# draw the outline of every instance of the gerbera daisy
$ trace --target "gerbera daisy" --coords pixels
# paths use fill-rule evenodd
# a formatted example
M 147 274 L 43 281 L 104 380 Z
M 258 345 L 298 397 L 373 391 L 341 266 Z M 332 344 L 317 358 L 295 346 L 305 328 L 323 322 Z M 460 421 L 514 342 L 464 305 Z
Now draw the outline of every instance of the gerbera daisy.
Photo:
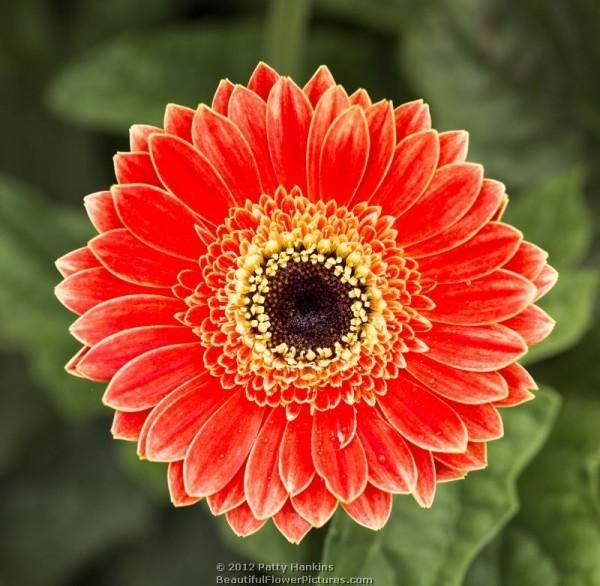
M 428 106 L 420 100 L 394 107 L 387 99 L 373 104 L 364 89 L 349 95 L 321 66 L 303 89 L 261 62 L 245 87 L 222 80 L 211 105 L 194 109 L 168 104 L 163 128 L 136 124 L 130 129 L 130 151 L 115 155 L 116 186 L 85 197 L 86 210 L 100 235 L 56 262 L 64 278 L 55 292 L 65 306 L 80 316 L 70 330 L 84 347 L 66 366 L 71 374 L 109 383 L 102 401 L 115 411 L 112 432 L 116 438 L 137 441 L 139 457 L 169 463 L 168 484 L 174 505 L 191 505 L 204 498 L 215 515 L 224 514 L 237 535 L 250 535 L 271 518 L 288 540 L 298 543 L 310 528 L 324 525 L 339 505 L 358 523 L 379 530 L 390 515 L 393 493 L 411 493 L 421 506 L 431 507 L 437 483 L 458 479 L 486 465 L 486 442 L 503 436 L 499 409 L 530 400 L 535 383 L 517 360 L 551 331 L 554 322 L 534 303 L 554 284 L 557 274 L 546 262 L 547 254 L 500 219 L 507 200 L 503 183 L 484 178 L 482 166 L 465 162 L 468 139 L 466 131 L 437 132 L 431 128 Z

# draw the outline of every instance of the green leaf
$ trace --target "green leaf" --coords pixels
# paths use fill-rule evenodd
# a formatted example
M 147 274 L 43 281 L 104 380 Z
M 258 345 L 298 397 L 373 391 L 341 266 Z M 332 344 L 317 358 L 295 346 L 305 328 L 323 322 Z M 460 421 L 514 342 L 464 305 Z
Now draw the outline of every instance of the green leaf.
M 112 462 L 109 442 L 97 439 L 103 437 L 98 428 L 87 426 L 81 429 L 52 429 L 50 435 L 39 437 L 24 456 L 20 466 L 3 479 L 0 490 L 0 584 L 26 584 L 30 586 L 46 586 L 70 583 L 82 566 L 110 550 L 141 536 L 146 529 L 150 512 L 147 501 L 117 470 Z
M 271 66 L 283 74 L 297 77 L 300 72 L 306 45 L 306 38 L 312 0 L 297 0 L 293 3 L 286 0 L 270 0 L 270 6 L 265 35 L 265 53 Z
M 497 583 L 518 586 L 543 586 L 600 585 L 600 509 L 598 505 L 598 474 L 600 470 L 600 437 L 598 433 L 598 410 L 600 402 L 597 398 L 586 400 L 570 395 L 565 403 L 549 440 L 519 481 L 519 493 L 522 503 L 521 510 L 511 523 L 508 531 L 499 538 L 491 550 L 486 550 L 470 570 L 466 586 L 475 586 L 482 583 L 479 578 L 483 573 L 496 576 Z
M 506 583 L 515 586 L 559 586 L 558 576 L 551 559 L 547 556 L 533 536 L 523 530 L 509 526 L 506 530 L 484 549 L 470 568 L 465 579 L 464 586 L 501 586 Z
M 505 437 L 489 446 L 489 467 L 484 471 L 476 472 L 463 481 L 439 485 L 435 503 L 430 510 L 420 509 L 410 497 L 396 497 L 390 520 L 380 535 L 366 532 L 341 512 L 336 516 L 327 539 L 323 557 L 324 563 L 334 563 L 339 575 L 366 575 L 386 561 L 381 573 L 393 576 L 392 583 L 402 586 L 452 586 L 460 584 L 466 570 L 475 555 L 502 527 L 517 509 L 516 478 L 543 443 L 552 425 L 559 403 L 558 395 L 549 389 L 542 389 L 535 400 L 516 409 L 504 411 Z
M 140 122 L 162 126 L 163 115 L 166 104 L 173 102 L 194 107 L 200 102 L 210 103 L 219 79 L 227 77 L 246 80 L 259 59 L 261 32 L 258 24 L 250 22 L 231 23 L 227 25 L 216 23 L 173 27 L 164 30 L 127 34 L 107 45 L 99 47 L 78 59 L 55 79 L 49 90 L 49 104 L 53 110 L 68 120 L 99 128 L 124 133 L 129 125 Z
M 389 563 L 381 553 L 382 548 L 387 541 L 387 529 L 381 532 L 374 532 L 357 524 L 349 518 L 343 510 L 338 510 L 331 522 L 327 536 L 323 553 L 323 563 L 333 564 L 338 575 L 357 575 L 363 573 L 363 566 L 367 565 L 374 557 L 378 556 L 378 563 Z M 397 497 L 390 521 L 397 515 L 398 504 Z
M 55 208 L 22 183 L 0 175 L 0 272 L 4 278 L 0 292 L 0 341 L 12 348 L 17 347 L 26 352 L 33 368 L 33 374 L 58 408 L 65 414 L 71 416 L 89 415 L 101 411 L 99 395 L 92 392 L 99 385 L 72 377 L 64 372 L 63 364 L 76 352 L 78 345 L 68 333 L 68 326 L 74 317 L 62 307 L 53 295 L 53 287 L 61 279 L 53 265 L 54 259 L 70 250 L 81 246 L 87 239 L 81 235 L 92 230 L 83 213 L 75 215 L 63 208 Z
M 564 583 L 574 584 L 576 577 L 591 584 L 600 584 L 600 511 L 597 500 L 598 476 L 600 469 L 600 437 L 598 427 L 599 400 L 584 400 L 571 395 L 566 401 L 549 442 L 520 481 L 519 488 L 523 506 L 515 524 L 531 532 L 546 552 L 550 553 L 561 574 L 565 576 Z M 573 387 L 579 386 L 574 382 Z
M 523 230 L 526 239 L 538 245 L 549 253 L 549 262 L 559 270 L 573 266 L 584 260 L 590 247 L 592 236 L 592 221 L 584 198 L 585 174 L 581 167 L 577 167 L 558 175 L 552 175 L 508 205 L 504 218 L 510 223 Z
M 568 167 L 578 157 L 581 141 L 580 135 L 566 120 L 566 109 L 547 99 L 551 91 L 537 92 L 538 70 L 547 68 L 547 62 L 542 60 L 542 67 L 532 67 L 531 59 L 538 56 L 531 51 L 529 30 L 522 31 L 508 5 L 503 10 L 485 0 L 443 1 L 424 5 L 421 18 L 410 20 L 404 29 L 398 49 L 398 62 L 401 70 L 413 85 L 418 95 L 430 103 L 435 127 L 445 130 L 464 128 L 470 132 L 470 159 L 484 164 L 489 175 L 507 183 L 510 193 L 514 188 L 534 184 L 542 177 Z
M 479 586 L 483 584 L 487 586 L 502 586 L 502 581 L 496 567 L 500 562 L 501 548 L 502 540 L 508 529 L 506 528 L 488 544 L 484 548 L 475 559 L 469 568 L 464 580 L 463 586 Z

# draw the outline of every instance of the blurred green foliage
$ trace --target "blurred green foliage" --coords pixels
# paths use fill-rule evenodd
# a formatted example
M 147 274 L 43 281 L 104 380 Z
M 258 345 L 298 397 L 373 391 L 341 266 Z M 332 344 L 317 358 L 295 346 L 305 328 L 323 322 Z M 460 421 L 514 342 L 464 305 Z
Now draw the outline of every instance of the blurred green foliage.
M 339 575 L 373 575 L 379 585 L 436 586 L 535 586 L 600 585 L 600 497 L 597 486 L 600 456 L 600 319 L 597 313 L 600 207 L 600 8 L 596 0 L 369 0 L 21 0 L 0 7 L 0 114 L 6 139 L 0 142 L 0 381 L 4 406 L 0 411 L 0 586 L 143 586 L 213 583 L 215 563 L 238 560 L 334 562 Z M 201 505 L 178 511 L 168 505 L 163 467 L 137 461 L 132 446 L 110 442 L 108 413 L 101 407 L 99 386 L 67 376 L 62 366 L 77 347 L 66 331 L 73 317 L 56 303 L 51 290 L 59 279 L 52 260 L 85 242 L 92 234 L 81 205 L 82 196 L 112 183 L 111 155 L 127 146 L 127 127 L 135 122 L 160 124 L 165 103 L 209 101 L 220 77 L 244 83 L 259 58 L 304 81 L 323 62 L 349 90 L 365 86 L 375 99 L 390 97 L 397 103 L 420 97 L 429 102 L 437 129 L 466 128 L 471 132 L 470 159 L 484 163 L 488 175 L 506 182 L 512 201 L 506 216 L 530 238 L 548 250 L 562 277 L 542 305 L 558 322 L 554 335 L 527 355 L 528 363 L 538 380 L 557 390 L 541 389 L 535 401 L 506 415 L 506 438 L 490 447 L 490 467 L 464 481 L 441 486 L 433 509 L 422 512 L 407 498 L 396 498 L 394 516 L 385 530 L 375 535 L 337 515 L 329 527 L 313 533 L 298 547 L 289 546 L 271 526 L 247 540 L 237 539 Z

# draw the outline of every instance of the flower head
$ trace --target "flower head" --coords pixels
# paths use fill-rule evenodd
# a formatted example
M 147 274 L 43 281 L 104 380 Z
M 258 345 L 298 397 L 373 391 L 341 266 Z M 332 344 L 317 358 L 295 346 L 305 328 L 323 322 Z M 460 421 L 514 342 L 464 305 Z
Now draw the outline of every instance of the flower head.
M 85 197 L 87 212 L 100 235 L 56 262 L 64 278 L 56 292 L 63 305 L 80 315 L 70 330 L 84 347 L 66 366 L 71 374 L 109 383 L 103 401 L 115 410 L 113 435 L 137 442 L 140 457 L 169 463 L 168 482 L 174 505 L 189 505 L 205 498 L 213 514 L 225 514 L 235 533 L 248 536 L 271 518 L 286 538 L 297 543 L 311 528 L 323 525 L 340 504 L 355 521 L 377 530 L 387 522 L 394 493 L 410 493 L 425 508 L 432 504 L 437 483 L 458 479 L 486 465 L 486 442 L 503 436 L 499 409 L 529 400 L 535 383 L 517 360 L 550 332 L 554 322 L 534 304 L 557 279 L 545 253 L 500 219 L 507 200 L 503 184 L 484 178 L 482 166 L 465 162 L 468 135 L 462 131 L 439 133 L 431 129 L 428 107 L 419 100 L 395 107 L 387 99 L 373 104 L 364 89 L 349 96 L 322 66 L 303 89 L 260 63 L 246 87 L 221 81 L 211 107 L 167 106 L 163 128 L 135 124 L 131 129 L 131 151 L 115 155 L 117 186 Z

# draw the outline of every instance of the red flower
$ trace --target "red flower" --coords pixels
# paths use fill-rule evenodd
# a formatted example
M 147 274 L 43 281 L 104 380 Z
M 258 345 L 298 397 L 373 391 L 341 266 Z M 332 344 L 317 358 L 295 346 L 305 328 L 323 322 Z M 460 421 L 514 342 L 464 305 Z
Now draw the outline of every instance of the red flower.
M 85 197 L 87 212 L 100 235 L 56 262 L 64 278 L 56 292 L 63 305 L 80 315 L 70 330 L 84 346 L 66 367 L 73 374 L 109 383 L 103 401 L 115 411 L 113 436 L 138 442 L 139 457 L 169 463 L 168 481 L 174 505 L 190 505 L 205 497 L 213 514 L 225 514 L 235 533 L 248 536 L 272 517 L 279 530 L 293 543 L 329 519 L 339 503 L 359 524 L 380 529 L 389 517 L 393 493 L 411 493 L 424 508 L 432 505 L 436 483 L 457 479 L 486 466 L 486 442 L 503 436 L 499 409 L 530 400 L 535 383 L 517 360 L 551 331 L 554 322 L 533 303 L 554 284 L 557 274 L 546 262 L 547 254 L 499 219 L 507 202 L 503 184 L 484 178 L 482 166 L 466 162 L 467 133 L 431 130 L 428 107 L 419 100 L 394 108 L 387 99 L 373 104 L 364 89 L 349 96 L 322 66 L 303 89 L 260 63 L 246 87 L 221 81 L 211 107 L 201 104 L 196 111 L 172 104 L 166 108 L 164 129 L 142 125 L 131 127 L 131 151 L 115 155 L 117 186 Z

